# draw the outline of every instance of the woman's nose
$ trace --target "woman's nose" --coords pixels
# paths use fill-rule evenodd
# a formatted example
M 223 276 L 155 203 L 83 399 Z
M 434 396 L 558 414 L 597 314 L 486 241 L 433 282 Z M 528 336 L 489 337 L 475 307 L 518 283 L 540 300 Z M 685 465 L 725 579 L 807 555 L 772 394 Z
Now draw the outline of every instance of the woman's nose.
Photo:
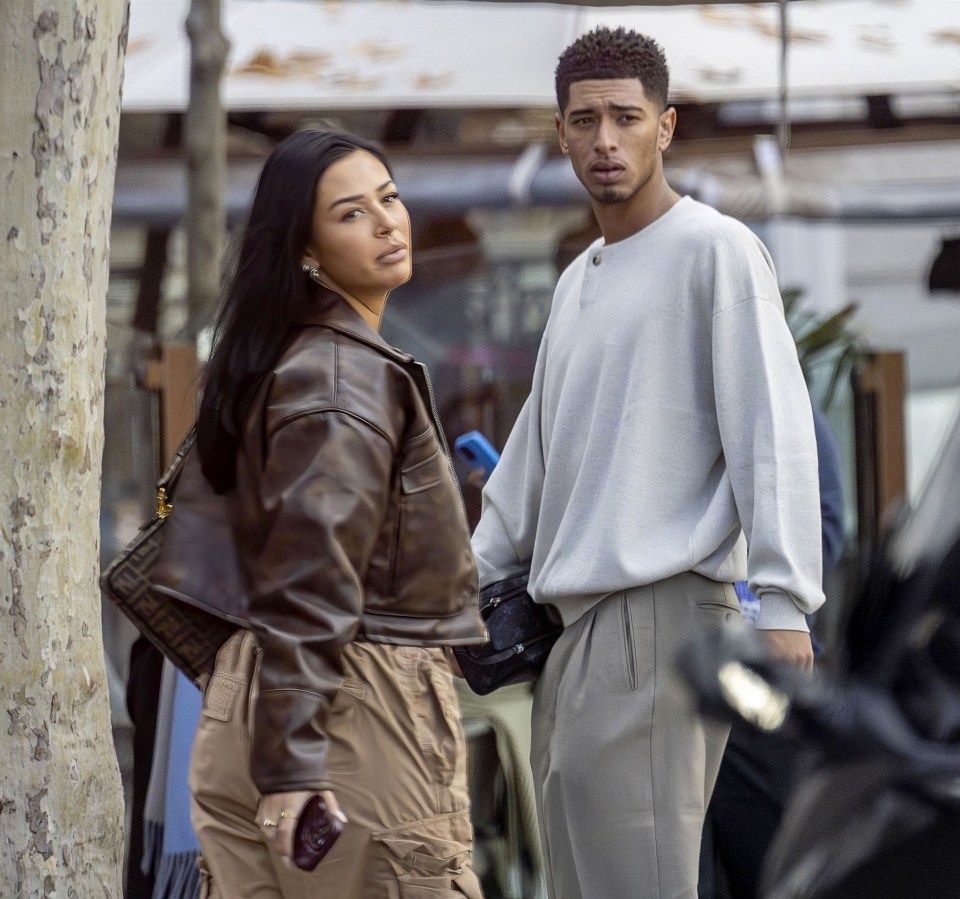
M 385 211 L 381 211 L 376 220 L 376 233 L 381 236 L 386 236 L 396 230 L 397 224 Z

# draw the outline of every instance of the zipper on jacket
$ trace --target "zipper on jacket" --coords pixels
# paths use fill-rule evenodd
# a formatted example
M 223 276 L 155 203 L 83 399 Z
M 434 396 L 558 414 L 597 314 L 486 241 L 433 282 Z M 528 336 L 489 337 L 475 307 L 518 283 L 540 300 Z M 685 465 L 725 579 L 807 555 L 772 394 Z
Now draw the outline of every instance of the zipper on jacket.
M 424 364 L 419 362 L 413 362 L 422 372 L 427 391 L 430 412 L 437 436 L 445 455 L 449 473 L 459 504 L 462 520 L 468 535 L 470 530 L 463 497 L 455 473 L 449 448 L 447 444 L 436 406 L 432 385 L 428 370 Z M 477 587 L 477 597 L 479 600 L 479 569 L 477 561 L 471 549 L 471 561 Z M 481 625 L 483 636 L 489 638 L 485 626 Z
M 448 469 L 458 500 L 463 520 L 469 531 L 469 528 L 465 506 L 453 466 L 449 448 L 442 428 L 437 410 L 429 373 L 424 363 L 417 362 L 413 363 L 420 369 L 424 377 L 430 412 L 436 434 L 445 455 Z

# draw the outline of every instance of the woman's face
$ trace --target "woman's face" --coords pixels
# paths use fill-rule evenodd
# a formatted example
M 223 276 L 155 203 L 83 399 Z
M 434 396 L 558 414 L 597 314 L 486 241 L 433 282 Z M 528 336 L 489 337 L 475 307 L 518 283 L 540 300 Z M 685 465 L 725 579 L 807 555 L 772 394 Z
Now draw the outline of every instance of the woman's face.
M 367 151 L 357 150 L 329 166 L 317 184 L 311 241 L 303 261 L 316 266 L 334 283 L 362 301 L 373 302 L 382 300 L 390 290 L 408 281 L 412 273 L 412 253 L 410 245 L 410 219 L 390 175 L 381 161 Z

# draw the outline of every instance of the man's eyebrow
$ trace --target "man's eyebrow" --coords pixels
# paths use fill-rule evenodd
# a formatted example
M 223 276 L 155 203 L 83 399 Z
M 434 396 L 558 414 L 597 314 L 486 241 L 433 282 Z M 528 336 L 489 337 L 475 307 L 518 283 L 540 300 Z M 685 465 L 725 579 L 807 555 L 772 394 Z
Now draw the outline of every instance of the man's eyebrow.
M 357 202 L 363 199 L 363 195 L 354 195 L 342 198 L 335 201 L 328 208 L 330 211 L 339 205 Z M 393 179 L 389 179 L 377 188 L 376 191 L 378 193 L 384 190 L 388 187 L 394 184 Z
M 606 108 L 616 112 L 624 113 L 625 112 L 642 113 L 644 108 L 637 106 L 615 104 L 609 104 Z M 596 113 L 595 107 L 587 107 L 569 111 L 566 116 L 571 117 L 587 115 Z

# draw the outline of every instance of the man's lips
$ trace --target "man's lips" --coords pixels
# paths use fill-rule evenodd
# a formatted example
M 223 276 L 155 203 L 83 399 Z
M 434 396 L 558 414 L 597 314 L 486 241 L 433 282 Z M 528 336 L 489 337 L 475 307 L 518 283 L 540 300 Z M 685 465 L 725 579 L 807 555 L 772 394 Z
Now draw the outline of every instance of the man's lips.
M 604 183 L 609 183 L 618 180 L 625 171 L 625 167 L 618 163 L 605 161 L 593 163 L 589 168 L 589 171 L 594 180 Z
M 407 247 L 403 244 L 392 247 L 377 257 L 379 262 L 390 263 L 399 262 L 407 258 L 408 252 Z

